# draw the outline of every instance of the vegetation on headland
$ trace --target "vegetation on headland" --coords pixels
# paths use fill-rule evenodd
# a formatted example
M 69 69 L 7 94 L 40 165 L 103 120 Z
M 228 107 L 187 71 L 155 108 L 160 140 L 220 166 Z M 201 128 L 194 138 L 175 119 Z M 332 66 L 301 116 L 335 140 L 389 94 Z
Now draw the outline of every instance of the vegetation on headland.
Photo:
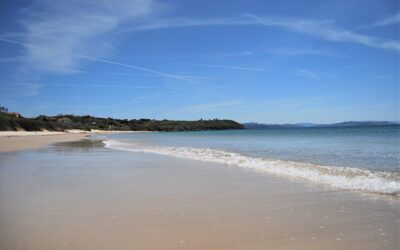
M 90 116 L 61 115 L 53 116 L 46 116 L 42 115 L 35 118 L 27 118 L 23 117 L 17 113 L 0 112 L 0 131 L 16 131 L 20 130 L 31 131 L 40 131 L 44 130 L 53 131 L 62 131 L 74 129 L 87 130 L 107 130 L 130 131 L 188 131 L 211 130 L 241 129 L 245 127 L 241 124 L 231 120 L 223 120 L 217 119 L 209 120 L 187 121 L 162 120 L 142 119 L 123 119 L 101 118 Z

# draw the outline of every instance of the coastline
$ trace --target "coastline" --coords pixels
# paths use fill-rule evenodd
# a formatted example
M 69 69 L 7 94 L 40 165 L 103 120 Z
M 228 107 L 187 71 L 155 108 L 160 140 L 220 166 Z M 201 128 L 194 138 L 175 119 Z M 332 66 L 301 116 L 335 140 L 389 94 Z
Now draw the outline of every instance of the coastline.
M 9 152 L 13 152 L 21 150 L 30 149 L 35 149 L 43 147 L 49 144 L 61 142 L 65 142 L 76 141 L 83 139 L 91 135 L 100 134 L 128 133 L 136 132 L 138 131 L 112 131 L 94 130 L 90 131 L 78 130 L 68 130 L 65 132 L 41 131 L 0 131 L 0 153 Z
M 0 160 L 0 244 L 1 249 L 213 249 L 394 249 L 398 248 L 398 216 L 399 200 L 390 197 L 372 194 L 364 194 L 317 185 L 308 184 L 244 169 L 213 163 L 181 159 L 159 155 L 109 149 L 86 140 L 76 142 L 55 144 L 41 150 L 23 151 L 14 155 L 4 155 Z

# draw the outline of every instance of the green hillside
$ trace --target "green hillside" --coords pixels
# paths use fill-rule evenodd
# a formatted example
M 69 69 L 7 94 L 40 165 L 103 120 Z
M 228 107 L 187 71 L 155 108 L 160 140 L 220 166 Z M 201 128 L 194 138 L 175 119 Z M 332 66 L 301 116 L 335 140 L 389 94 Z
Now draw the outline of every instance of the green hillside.
M 126 119 L 101 118 L 89 116 L 61 115 L 53 116 L 39 116 L 35 118 L 26 118 L 21 116 L 17 117 L 14 115 L 4 112 L 0 112 L 0 131 L 16 131 L 18 130 L 33 131 L 47 130 L 52 131 L 62 131 L 70 129 L 80 129 L 89 131 L 93 129 L 104 130 L 137 131 L 186 131 L 209 130 L 242 129 L 243 125 L 231 120 L 221 120 L 217 119 L 209 120 L 187 121 L 162 120 L 142 119 L 134 119 L 130 120 Z

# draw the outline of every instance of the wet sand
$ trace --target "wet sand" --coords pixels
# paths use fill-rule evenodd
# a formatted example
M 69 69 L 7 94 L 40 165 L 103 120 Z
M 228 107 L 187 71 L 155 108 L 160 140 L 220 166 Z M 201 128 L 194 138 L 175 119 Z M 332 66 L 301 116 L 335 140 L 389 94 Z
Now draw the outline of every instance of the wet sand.
M 0 249 L 242 249 L 398 249 L 400 245 L 399 238 L 400 226 L 399 217 L 400 201 L 396 197 L 339 190 L 295 180 L 290 180 L 224 165 L 182 160 L 150 154 L 125 152 L 103 148 L 101 142 L 85 140 L 81 142 L 67 142 L 39 149 L 18 152 L 0 153 Z

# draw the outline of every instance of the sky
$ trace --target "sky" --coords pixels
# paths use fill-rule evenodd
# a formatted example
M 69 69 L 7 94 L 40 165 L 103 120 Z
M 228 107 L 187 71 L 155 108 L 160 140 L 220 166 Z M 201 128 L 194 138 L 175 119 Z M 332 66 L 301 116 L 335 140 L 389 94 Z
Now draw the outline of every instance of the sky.
M 309 122 L 326 123 L 353 120 L 381 120 L 400 121 L 400 5 L 398 1 L 384 0 L 291 1 L 243 0 L 222 1 L 168 0 L 67 0 L 63 1 L 41 0 L 22 1 L 14 0 L 2 0 L 0 4 L 0 105 L 29 117 L 40 115 L 70 114 L 133 119 L 145 118 L 194 120 L 219 118 L 233 119 L 240 122 L 285 123 Z

